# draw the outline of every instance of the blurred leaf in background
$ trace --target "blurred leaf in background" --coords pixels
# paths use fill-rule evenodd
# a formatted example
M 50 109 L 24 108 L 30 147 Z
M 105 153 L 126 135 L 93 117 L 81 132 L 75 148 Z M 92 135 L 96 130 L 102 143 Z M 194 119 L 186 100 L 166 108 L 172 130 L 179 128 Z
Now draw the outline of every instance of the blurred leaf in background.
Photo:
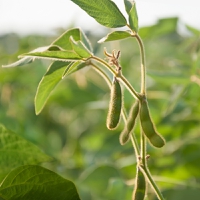
M 132 191 L 136 169 L 135 156 L 130 142 L 124 146 L 120 146 L 118 137 L 123 127 L 123 121 L 116 131 L 108 131 L 105 124 L 109 99 L 109 88 L 100 76 L 88 66 L 62 80 L 53 92 L 40 115 L 36 116 L 34 109 L 34 98 L 37 86 L 40 80 L 45 73 L 49 64 L 47 61 L 37 61 L 26 66 L 15 68 L 4 69 L 0 68 L 0 88 L 1 92 L 0 103 L 0 122 L 13 131 L 19 133 L 26 139 L 37 145 L 46 153 L 56 159 L 51 162 L 42 165 L 73 181 L 78 188 L 82 200 L 110 200 L 118 198 L 131 199 Z M 200 56 L 199 52 L 200 42 L 200 32 L 194 28 L 180 23 L 177 18 L 160 19 L 154 26 L 141 28 L 139 32 L 146 48 L 147 68 L 147 85 L 149 102 L 152 112 L 152 116 L 160 133 L 166 138 L 166 146 L 160 150 L 147 146 L 150 156 L 149 167 L 166 199 L 175 200 L 187 199 L 187 195 L 194 200 L 198 200 L 200 193 L 200 124 L 200 108 L 199 104 L 200 96 Z M 121 62 L 123 73 L 137 90 L 140 86 L 140 73 L 139 52 L 137 42 L 130 38 L 120 41 L 116 41 L 97 46 L 96 42 L 103 37 L 89 37 L 93 42 L 96 55 L 102 56 L 104 45 L 109 51 L 121 49 Z M 20 37 L 14 34 L 0 36 L 0 65 L 16 61 L 17 55 L 22 54 L 40 46 L 48 46 L 55 38 L 51 36 L 32 36 Z M 131 107 L 134 98 L 124 89 L 124 103 L 127 110 Z M 154 200 L 156 198 L 149 187 L 149 200 Z M 136 128 L 135 133 L 138 139 L 138 129 Z

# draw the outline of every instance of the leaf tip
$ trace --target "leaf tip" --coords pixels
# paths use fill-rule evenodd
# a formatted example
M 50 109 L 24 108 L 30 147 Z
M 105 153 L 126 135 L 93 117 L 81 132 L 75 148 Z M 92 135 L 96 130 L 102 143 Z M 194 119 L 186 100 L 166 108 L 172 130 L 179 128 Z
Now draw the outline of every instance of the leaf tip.
M 104 43 L 106 39 L 106 37 L 101 38 L 98 42 L 99 43 Z

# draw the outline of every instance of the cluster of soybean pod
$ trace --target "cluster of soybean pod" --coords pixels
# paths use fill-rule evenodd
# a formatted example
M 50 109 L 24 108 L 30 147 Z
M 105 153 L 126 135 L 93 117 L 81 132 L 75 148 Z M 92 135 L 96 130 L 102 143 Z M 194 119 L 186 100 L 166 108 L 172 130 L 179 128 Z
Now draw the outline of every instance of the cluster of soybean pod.
M 139 115 L 139 119 L 141 127 L 141 134 L 143 134 L 154 147 L 160 148 L 164 146 L 165 142 L 162 136 L 158 133 L 150 115 L 147 99 L 146 95 L 142 94 L 138 94 L 140 98 L 135 100 L 129 112 L 127 120 L 123 130 L 120 135 L 119 139 L 121 146 L 125 144 L 129 141 L 138 117 Z M 120 82 L 121 71 L 121 67 L 118 62 L 119 52 L 117 57 L 113 56 L 112 58 L 115 57 L 115 63 L 111 59 L 111 64 L 115 65 L 117 71 L 116 75 L 114 75 L 111 88 L 109 108 L 107 118 L 107 127 L 110 131 L 116 129 L 119 123 L 123 108 L 123 96 L 121 87 Z M 144 175 L 140 169 L 142 162 L 138 162 L 135 183 L 132 200 L 144 200 L 146 192 L 146 180 Z M 111 53 L 110 55 L 105 51 L 105 55 L 111 58 Z

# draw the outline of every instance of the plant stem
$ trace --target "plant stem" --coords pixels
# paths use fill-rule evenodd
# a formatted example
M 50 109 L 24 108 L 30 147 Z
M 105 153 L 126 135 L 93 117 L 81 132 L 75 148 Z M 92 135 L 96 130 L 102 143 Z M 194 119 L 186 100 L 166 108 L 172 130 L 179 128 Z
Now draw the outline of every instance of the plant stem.
M 140 168 L 143 173 L 147 179 L 149 183 L 153 189 L 159 200 L 164 200 L 164 196 L 163 198 L 162 194 L 156 184 L 152 177 L 152 175 L 151 175 L 149 170 L 148 169 L 147 163 L 146 150 L 146 139 L 143 133 L 141 133 L 141 153 L 142 165 L 139 165 Z
M 137 160 L 139 156 L 139 149 L 137 141 L 133 132 L 130 137 L 131 137 L 131 141 L 135 152 L 136 158 Z
M 159 200 L 164 200 L 164 199 L 161 193 L 151 175 L 148 169 L 146 159 L 146 139 L 142 131 L 142 127 L 141 130 L 141 150 L 140 154 L 142 163 L 139 166 L 141 170 L 148 180 L 149 183 L 155 192 Z M 130 26 L 127 23 L 127 25 L 130 29 L 132 33 L 132 37 L 135 37 L 138 43 L 140 51 L 141 65 L 141 95 L 144 97 L 146 97 L 146 69 L 145 56 L 145 52 L 144 45 L 141 38 L 140 37 L 136 32 L 132 30 Z
M 146 165 L 142 166 L 141 165 L 139 166 L 141 170 L 147 179 L 149 183 L 153 189 L 155 193 L 159 200 L 164 200 L 164 198 L 162 194 L 156 184 L 152 177 L 152 176 L 149 171 Z
M 105 66 L 106 66 L 116 77 L 117 73 L 107 62 L 100 58 L 95 56 L 93 56 L 89 59 L 91 59 L 91 58 L 97 61 Z
M 141 131 L 141 153 L 140 153 L 142 161 L 143 166 L 146 166 L 146 139 L 143 133 L 142 132 L 142 128 L 140 129 Z
M 116 76 L 120 79 L 121 79 L 121 81 L 124 85 L 130 92 L 135 98 L 139 100 L 140 98 L 140 96 L 135 90 L 125 77 L 121 74 L 120 75 L 106 62 L 102 59 L 98 57 L 94 56 L 92 56 L 92 60 L 93 59 L 99 62 L 105 66 Z
M 145 55 L 145 51 L 143 42 L 139 35 L 134 31 L 132 30 L 129 24 L 125 25 L 129 28 L 132 33 L 132 37 L 136 38 L 137 41 L 139 46 L 140 51 L 141 67 L 141 93 L 142 95 L 146 95 L 146 70 Z
M 136 39 L 139 45 L 140 52 L 141 58 L 141 94 L 146 95 L 146 68 L 145 57 L 145 53 L 144 46 L 142 40 L 138 34 L 135 34 L 134 36 Z

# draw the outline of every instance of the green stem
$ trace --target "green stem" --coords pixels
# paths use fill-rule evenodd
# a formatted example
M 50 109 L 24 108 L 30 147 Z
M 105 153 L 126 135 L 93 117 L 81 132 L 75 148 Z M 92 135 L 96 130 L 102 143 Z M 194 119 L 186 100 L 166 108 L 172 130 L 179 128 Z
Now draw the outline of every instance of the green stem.
M 146 161 L 146 139 L 143 133 L 142 132 L 141 130 L 141 153 L 140 153 L 142 161 L 143 166 L 147 166 Z M 142 128 L 141 129 L 142 131 Z
M 146 177 L 147 178 L 149 183 L 152 187 L 159 200 L 164 200 L 164 199 L 161 193 L 152 177 L 152 176 L 149 171 L 147 166 L 146 157 L 146 139 L 143 133 L 142 132 L 142 127 L 141 129 L 141 154 L 142 164 L 139 165 L 143 173 Z M 145 55 L 145 51 L 144 46 L 142 40 L 138 34 L 133 31 L 129 25 L 127 25 L 130 29 L 132 32 L 132 37 L 135 37 L 138 43 L 140 51 L 141 65 L 141 92 L 142 96 L 146 96 L 146 70 Z
M 145 95 L 146 93 L 146 68 L 145 57 L 145 53 L 144 46 L 142 40 L 138 34 L 135 34 L 134 36 L 136 39 L 139 45 L 140 52 L 141 58 L 141 94 Z
M 127 79 L 121 74 L 121 75 L 117 77 L 120 79 L 121 79 L 121 81 L 124 85 L 134 97 L 138 100 L 142 99 L 141 98 L 140 96 L 134 89 Z
M 97 61 L 107 67 L 109 70 L 110 71 L 111 71 L 116 77 L 117 73 L 107 62 L 100 58 L 95 56 L 93 56 L 89 59 L 91 59 L 91 58 Z
M 135 137 L 135 135 L 133 132 L 130 137 L 131 137 L 131 141 L 135 152 L 136 158 L 137 160 L 139 156 L 139 149 L 137 141 Z
M 141 165 L 139 166 L 141 170 L 147 179 L 149 183 L 152 187 L 159 200 L 164 200 L 164 198 L 162 194 L 156 184 L 152 177 L 152 176 L 149 171 L 146 165 L 142 166 Z
M 116 76 L 120 79 L 121 79 L 121 81 L 124 85 L 130 92 L 135 98 L 139 100 L 140 99 L 140 95 L 136 92 L 132 86 L 124 76 L 120 74 L 120 76 L 107 62 L 100 58 L 95 56 L 92 56 L 91 58 L 99 62 L 105 66 Z
M 141 38 L 140 37 L 134 30 L 132 30 L 129 24 L 125 25 L 129 28 L 132 33 L 132 37 L 136 38 L 137 41 L 139 46 L 140 51 L 141 65 L 141 93 L 142 95 L 146 95 L 146 69 L 145 56 L 145 52 L 144 45 Z

